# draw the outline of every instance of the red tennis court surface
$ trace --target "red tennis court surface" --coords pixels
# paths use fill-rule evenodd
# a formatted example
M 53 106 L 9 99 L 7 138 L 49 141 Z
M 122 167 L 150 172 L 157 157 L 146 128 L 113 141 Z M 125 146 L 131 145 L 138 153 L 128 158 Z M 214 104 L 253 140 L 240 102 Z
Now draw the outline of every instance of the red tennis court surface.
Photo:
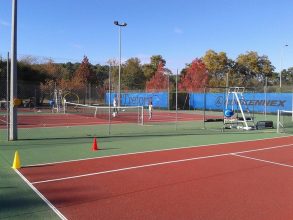
M 101 117 L 87 116 L 76 114 L 61 114 L 47 113 L 49 114 L 39 113 L 35 112 L 34 114 L 18 114 L 18 127 L 21 128 L 47 127 L 75 126 L 90 125 L 107 124 L 109 123 L 108 114 Z M 169 122 L 182 121 L 203 120 L 203 116 L 199 114 L 178 113 L 176 117 L 176 112 L 158 111 L 153 114 L 153 117 L 150 121 L 146 112 L 144 114 L 144 123 L 153 122 Z M 129 113 L 131 114 L 118 115 L 118 117 L 111 117 L 111 123 L 115 124 L 126 123 L 138 123 L 138 117 L 137 113 Z M 0 128 L 5 128 L 7 125 L 7 119 L 5 115 L 0 115 Z
M 293 136 L 280 138 L 222 144 L 206 146 L 122 155 L 60 163 L 39 165 L 22 168 L 18 171 L 31 183 L 33 188 L 49 200 L 51 204 L 61 212 L 60 216 L 69 219 L 189 219 L 220 219 L 245 219 L 254 220 L 293 219 Z

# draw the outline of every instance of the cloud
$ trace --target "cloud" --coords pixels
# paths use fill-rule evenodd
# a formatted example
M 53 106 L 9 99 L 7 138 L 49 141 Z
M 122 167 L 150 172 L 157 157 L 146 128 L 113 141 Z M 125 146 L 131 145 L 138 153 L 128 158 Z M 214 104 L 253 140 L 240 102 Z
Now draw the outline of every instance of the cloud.
M 2 26 L 9 27 L 10 25 L 10 23 L 5 21 L 2 21 L 1 19 L 0 24 Z
M 181 28 L 175 27 L 174 29 L 174 33 L 179 34 L 183 34 L 183 30 Z

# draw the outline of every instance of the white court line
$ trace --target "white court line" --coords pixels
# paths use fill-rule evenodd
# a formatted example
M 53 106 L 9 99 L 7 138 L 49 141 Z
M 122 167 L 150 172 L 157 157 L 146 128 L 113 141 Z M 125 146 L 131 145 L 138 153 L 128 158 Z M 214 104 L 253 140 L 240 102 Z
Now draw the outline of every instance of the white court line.
M 253 160 L 259 161 L 272 164 L 280 166 L 283 166 L 293 168 L 293 166 L 291 165 L 281 163 L 265 160 L 252 157 L 245 156 L 236 154 L 231 154 L 231 155 L 239 157 L 248 159 Z
M 243 151 L 235 152 L 220 154 L 213 155 L 200 157 L 196 157 L 184 159 L 168 161 L 156 163 L 147 164 L 138 166 L 127 167 L 118 169 L 102 171 L 98 172 L 80 175 L 66 177 L 53 179 L 46 180 L 40 181 L 32 182 L 32 184 L 37 184 L 44 183 L 61 181 L 65 180 L 74 179 L 91 176 L 118 172 L 129 170 L 137 169 L 141 168 L 150 167 L 168 164 L 172 164 L 177 163 L 190 161 L 195 160 L 206 159 L 218 157 L 228 156 L 232 155 L 234 156 L 238 154 L 251 152 L 268 150 L 273 149 L 291 146 L 293 146 L 293 144 L 289 144 L 285 145 L 281 145 L 272 147 L 258 149 Z
M 24 180 L 37 195 L 52 209 L 62 220 L 67 220 L 67 218 L 54 206 L 51 202 L 46 199 L 46 197 L 41 194 L 32 184 L 33 183 L 31 183 L 16 169 L 14 169 L 17 174 Z
M 23 168 L 28 167 L 41 166 L 58 164 L 65 163 L 82 161 L 86 160 L 101 159 L 106 158 L 119 157 L 124 156 L 141 154 L 157 152 L 181 150 L 192 148 L 204 147 L 213 146 L 233 144 L 241 143 L 246 142 L 262 141 L 271 140 L 282 138 L 286 138 L 293 137 L 292 135 L 288 135 L 288 136 L 277 137 L 271 138 L 266 138 L 250 140 L 235 141 L 229 142 L 220 143 L 201 145 L 195 146 L 179 147 L 166 149 L 154 150 L 145 151 L 130 153 L 121 154 L 105 156 L 95 157 L 87 158 L 72 160 L 63 161 L 46 163 L 36 164 L 32 164 L 24 166 L 22 166 Z
M 211 156 L 199 157 L 185 159 L 169 161 L 162 162 L 156 163 L 148 164 L 137 166 L 123 168 L 111 170 L 109 170 L 93 173 L 86 174 L 74 176 L 67 177 L 54 179 L 46 180 L 42 181 L 32 182 L 32 184 L 38 184 L 43 183 L 60 181 L 65 180 L 78 178 L 90 176 L 103 174 L 110 173 L 118 172 L 123 171 L 136 169 L 141 168 L 156 166 L 162 165 L 169 164 L 184 162 L 194 160 L 205 159 L 229 155 L 229 153 L 226 154 L 212 155 Z

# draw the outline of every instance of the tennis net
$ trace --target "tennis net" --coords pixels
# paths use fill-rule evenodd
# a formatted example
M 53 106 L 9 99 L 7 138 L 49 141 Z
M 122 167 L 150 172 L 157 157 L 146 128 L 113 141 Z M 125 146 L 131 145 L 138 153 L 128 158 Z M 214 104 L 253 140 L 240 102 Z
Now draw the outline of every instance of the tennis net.
M 292 133 L 293 131 L 293 111 L 278 110 L 277 127 L 277 131 L 279 132 Z
M 98 106 L 81 104 L 77 103 L 67 102 L 65 100 L 64 105 L 64 113 L 67 114 L 72 114 L 72 115 L 89 117 L 106 120 L 105 121 L 107 124 L 107 120 L 111 122 L 135 123 L 143 125 L 144 113 L 144 111 L 143 106 L 126 106 L 120 107 L 106 106 Z

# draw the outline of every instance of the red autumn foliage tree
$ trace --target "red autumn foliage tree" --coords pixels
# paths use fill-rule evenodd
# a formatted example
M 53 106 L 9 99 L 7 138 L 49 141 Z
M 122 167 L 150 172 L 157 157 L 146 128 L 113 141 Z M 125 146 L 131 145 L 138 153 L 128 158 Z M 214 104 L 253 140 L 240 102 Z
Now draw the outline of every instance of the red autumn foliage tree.
M 186 73 L 185 74 L 181 76 L 181 81 L 178 85 L 178 89 L 181 91 L 186 91 L 188 92 L 197 91 L 201 88 L 202 88 L 207 84 L 208 80 L 208 72 L 204 64 L 201 59 L 196 59 L 194 60 L 193 60 L 189 67 L 186 69 Z
M 75 84 L 80 84 L 84 85 L 90 82 L 94 82 L 96 77 L 95 78 L 95 74 L 91 68 L 91 66 L 87 57 L 85 55 L 84 57 L 81 64 L 76 71 L 75 74 L 73 81 L 75 81 L 74 85 Z
M 164 74 L 164 65 L 161 61 L 159 64 L 156 72 L 150 80 L 146 82 L 146 90 L 149 91 L 157 91 L 166 90 L 168 87 L 168 76 Z

